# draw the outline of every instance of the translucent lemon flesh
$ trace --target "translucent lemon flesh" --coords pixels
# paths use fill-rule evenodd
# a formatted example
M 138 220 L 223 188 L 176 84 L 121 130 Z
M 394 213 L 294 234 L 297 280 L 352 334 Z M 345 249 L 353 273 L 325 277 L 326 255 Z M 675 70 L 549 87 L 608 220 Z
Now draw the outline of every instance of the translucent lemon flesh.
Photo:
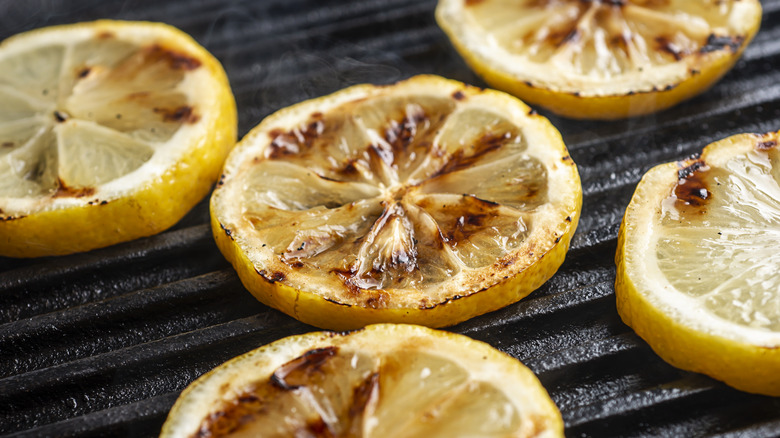
M 658 1 L 636 0 L 604 1 L 566 0 L 440 0 L 436 18 L 466 60 L 492 85 L 514 93 L 530 102 L 547 107 L 563 115 L 579 118 L 611 118 L 642 114 L 667 107 L 703 90 L 728 70 L 758 29 L 761 17 L 761 6 L 757 0 L 670 0 Z
M 694 214 L 698 206 L 677 197 L 667 199 L 662 216 L 662 232 L 656 250 L 660 270 L 675 288 L 718 317 L 744 326 L 780 333 L 780 281 L 777 275 L 780 265 L 780 166 L 776 165 L 778 158 L 777 147 L 767 151 L 755 151 L 729 160 L 723 168 L 701 169 L 691 176 L 701 178 L 701 187 L 697 190 L 712 190 L 710 200 L 695 201 L 706 205 L 706 217 Z M 683 186 L 692 184 L 689 177 Z
M 197 67 L 201 62 L 157 45 L 142 47 L 107 35 L 102 39 L 92 39 L 70 45 L 48 45 L 0 58 L 0 93 L 6 105 L 0 117 L 0 151 L 6 183 L 0 189 L 0 197 L 24 197 L 55 194 L 59 189 L 93 190 L 100 185 L 117 179 L 137 169 L 152 157 L 157 143 L 166 142 L 183 124 L 198 118 L 185 95 L 177 89 L 188 69 Z M 183 61 L 177 64 L 175 56 L 181 57 Z
M 484 93 L 438 78 L 420 77 L 391 88 L 361 88 L 348 90 L 319 102 L 306 103 L 271 117 L 245 139 L 228 164 L 223 182 L 212 199 L 212 211 L 219 225 L 214 234 L 227 245 L 238 245 L 254 266 L 249 275 L 315 294 L 326 300 L 369 309 L 427 308 L 489 288 L 525 270 L 563 241 L 566 246 L 578 217 L 580 189 L 577 174 L 560 139 L 550 133 L 551 127 L 503 95 Z M 255 282 L 243 278 L 251 291 Z
M 619 254 L 618 302 L 621 314 L 667 360 L 684 368 L 704 372 L 738 388 L 766 394 L 780 395 L 780 356 L 775 352 L 780 346 L 780 283 L 776 275 L 780 267 L 780 159 L 776 132 L 764 136 L 748 135 L 732 137 L 707 147 L 701 157 L 651 170 L 640 185 L 625 218 Z M 660 326 L 665 339 L 647 333 L 652 325 Z
M 174 407 L 163 429 L 163 436 L 184 436 L 189 432 L 203 437 L 296 436 L 371 437 L 441 437 L 464 436 L 497 437 L 562 436 L 562 426 L 558 412 L 534 376 L 518 362 L 487 346 L 456 335 L 439 333 L 412 326 L 380 326 L 368 326 L 365 333 L 325 337 L 321 332 L 304 335 L 295 340 L 282 340 L 226 363 L 190 386 Z M 386 336 L 404 336 L 389 342 Z
M 5 222 L 0 230 L 0 254 L 22 256 L 59 254 L 94 248 L 158 231 L 176 221 L 193 205 L 189 195 L 159 194 L 160 198 L 171 197 L 171 201 L 181 200 L 181 207 L 161 206 L 158 212 L 140 213 L 144 189 L 165 191 L 178 167 L 190 166 L 191 175 L 183 178 L 201 198 L 235 136 L 235 105 L 223 72 L 216 60 L 187 36 L 167 26 L 150 23 L 101 21 L 38 30 L 16 36 L 0 44 L 0 176 L 0 217 Z M 36 230 L 29 217 L 46 213 L 53 228 L 68 228 L 67 221 L 95 220 L 91 213 L 74 213 L 69 219 L 64 211 L 125 200 L 135 196 L 136 211 L 124 211 L 152 224 L 117 224 L 100 238 L 93 231 L 86 234 L 95 238 L 93 242 L 49 242 L 46 231 Z M 16 241 L 14 234 L 26 232 L 28 242 Z

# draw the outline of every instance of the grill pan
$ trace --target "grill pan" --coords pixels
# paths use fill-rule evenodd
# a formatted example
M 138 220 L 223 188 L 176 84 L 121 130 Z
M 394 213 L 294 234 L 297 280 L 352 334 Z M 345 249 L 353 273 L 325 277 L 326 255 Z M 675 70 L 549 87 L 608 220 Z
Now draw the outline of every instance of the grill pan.
M 539 377 L 562 412 L 568 437 L 704 436 L 758 438 L 780 436 L 780 399 L 741 393 L 704 376 L 675 369 L 662 361 L 619 318 L 615 310 L 613 258 L 620 219 L 638 180 L 652 165 L 689 156 L 714 140 L 741 132 L 764 132 L 780 129 L 780 0 L 763 0 L 764 16 L 761 30 L 736 67 L 710 91 L 673 109 L 648 117 L 612 122 L 579 122 L 556 117 L 542 111 L 560 130 L 581 173 L 584 193 L 582 217 L 565 264 L 547 284 L 520 302 L 449 329 L 486 342 L 525 362 Z M 243 287 L 212 241 L 208 225 L 208 206 L 204 200 L 170 231 L 155 236 L 79 255 L 29 260 L 0 258 L 0 436 L 155 436 L 180 391 L 203 373 L 230 358 L 277 339 L 314 329 L 257 302 Z M 388 83 L 419 73 L 432 73 L 484 86 L 459 58 L 433 20 L 434 0 L 303 0 L 103 1 L 0 0 L 0 38 L 42 26 L 105 18 L 165 21 L 191 34 L 223 62 L 238 102 L 240 136 L 276 109 L 362 82 Z

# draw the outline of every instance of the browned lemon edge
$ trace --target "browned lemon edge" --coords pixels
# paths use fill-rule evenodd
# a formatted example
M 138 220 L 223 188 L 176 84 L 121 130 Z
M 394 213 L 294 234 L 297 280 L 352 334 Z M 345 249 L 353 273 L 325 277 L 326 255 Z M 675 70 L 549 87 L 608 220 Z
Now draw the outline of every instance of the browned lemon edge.
M 522 299 L 546 282 L 560 267 L 568 250 L 573 232 L 577 225 L 578 215 L 569 223 L 558 243 L 527 268 L 516 275 L 487 288 L 456 299 L 451 299 L 426 308 L 385 308 L 379 309 L 343 304 L 328 300 L 313 292 L 299 290 L 265 277 L 254 266 L 235 241 L 225 233 L 215 214 L 211 214 L 212 231 L 218 247 L 226 258 L 235 268 L 243 284 L 258 300 L 303 322 L 317 327 L 335 330 L 347 330 L 360 328 L 368 324 L 382 322 L 416 324 L 431 327 L 443 327 L 453 325 L 479 315 L 499 309 Z M 544 263 L 545 259 L 559 260 L 559 263 Z
M 445 342 L 435 342 L 434 345 L 441 346 L 446 342 L 453 343 L 457 341 L 472 357 L 481 356 L 483 360 L 501 363 L 501 368 L 511 372 L 515 379 L 522 381 L 530 393 L 540 395 L 532 398 L 536 405 L 545 415 L 542 419 L 547 427 L 544 431 L 551 437 L 564 437 L 564 424 L 559 410 L 533 372 L 518 360 L 484 342 L 472 339 L 466 336 L 413 325 L 395 324 L 378 324 L 365 327 L 353 333 L 314 332 L 287 337 L 265 345 L 229 360 L 204 374 L 185 388 L 171 409 L 161 431 L 161 437 L 183 436 L 186 431 L 181 429 L 186 425 L 202 421 L 202 418 L 191 418 L 201 412 L 201 406 L 208 403 L 211 408 L 217 409 L 222 400 L 200 400 L 201 388 L 218 386 L 226 388 L 225 376 L 221 373 L 232 366 L 251 367 L 247 374 L 258 373 L 258 365 L 268 363 L 262 359 L 265 355 L 287 350 L 288 346 L 293 345 L 293 354 L 304 354 L 307 350 L 327 346 L 325 340 L 338 336 L 350 336 L 356 334 L 369 334 L 377 331 L 383 336 L 391 336 L 395 339 L 409 339 L 415 337 L 424 337 Z M 258 379 L 268 378 L 274 369 L 264 370 L 266 375 L 257 374 Z M 289 356 L 288 361 L 296 358 Z M 428 353 L 435 353 L 435 348 Z
M 314 292 L 299 290 L 263 275 L 241 249 L 239 245 L 218 220 L 216 210 L 216 196 L 212 196 L 210 202 L 212 232 L 218 247 L 225 257 L 234 267 L 244 286 L 261 302 L 303 322 L 321 328 L 335 330 L 347 330 L 361 328 L 368 324 L 383 322 L 417 324 L 435 328 L 450 326 L 479 315 L 503 308 L 524 298 L 551 278 L 562 264 L 579 221 L 582 202 L 582 190 L 579 175 L 575 170 L 572 185 L 574 201 L 568 218 L 548 228 L 548 242 L 554 242 L 546 252 L 537 256 L 533 263 L 512 277 L 505 278 L 488 287 L 478 291 L 464 291 L 464 295 L 420 308 L 371 308 L 340 303 L 326 299 Z M 522 101 L 498 91 L 481 89 L 437 76 L 421 75 L 402 81 L 434 81 L 458 85 L 474 92 L 491 93 L 509 99 L 523 109 L 522 113 L 531 113 L 531 109 Z M 305 101 L 283 109 L 269 116 L 244 138 L 251 138 L 253 132 L 260 130 L 271 118 L 294 111 L 311 101 Z M 534 114 L 529 117 L 538 117 L 539 129 L 551 130 L 564 152 L 565 145 L 557 129 L 544 117 Z M 373 85 L 366 84 L 354 86 L 337 92 L 330 96 L 363 89 L 372 89 Z M 575 166 L 574 162 L 568 159 L 568 165 Z
M 659 84 L 657 89 L 629 94 L 615 95 L 593 96 L 583 96 L 563 91 L 554 91 L 543 87 L 537 86 L 496 68 L 489 68 L 490 60 L 478 61 L 481 57 L 470 52 L 460 40 L 448 23 L 437 14 L 437 22 L 466 63 L 492 87 L 505 91 L 522 99 L 527 103 L 545 108 L 558 115 L 574 119 L 591 120 L 613 120 L 650 114 L 669 108 L 706 91 L 728 72 L 738 60 L 757 32 L 762 13 L 757 13 L 756 31 L 747 35 L 736 52 L 730 54 L 723 51 L 709 53 L 704 56 L 706 68 L 696 74 L 691 74 L 681 82 L 674 84 Z
M 629 217 L 638 214 L 635 210 L 634 199 L 642 195 L 643 188 L 641 181 L 625 214 L 620 228 L 616 256 L 617 274 L 615 286 L 617 310 L 624 323 L 631 327 L 663 360 L 676 367 L 686 370 L 705 374 L 742 391 L 780 397 L 780 349 L 748 345 L 699 331 L 675 321 L 650 302 L 625 275 L 624 270 L 627 235 L 633 231 L 626 226 Z M 656 167 L 647 172 L 643 180 L 653 173 L 664 172 L 676 174 L 677 170 L 676 163 L 668 163 Z M 677 181 L 673 175 L 670 181 Z M 659 190 L 655 187 L 647 190 Z
M 219 175 L 226 156 L 237 140 L 237 113 L 235 99 L 221 99 L 221 104 L 204 131 L 208 133 L 198 144 L 187 152 L 180 161 L 158 178 L 127 197 L 75 207 L 39 212 L 24 216 L 0 221 L 0 256 L 21 257 L 33 257 L 68 254 L 86 251 L 156 234 L 172 226 L 177 222 L 208 193 Z M 205 61 L 201 66 L 206 67 L 219 86 L 232 96 L 226 73 L 219 62 L 190 36 L 174 27 L 158 23 L 141 23 L 163 28 L 176 33 L 199 60 Z M 74 26 L 134 26 L 132 22 L 101 20 L 97 22 L 60 26 L 64 28 Z M 74 244 L 66 248 L 51 245 L 66 236 L 80 236 L 68 239 Z M 178 197 L 176 203 L 169 200 L 173 194 Z M 46 32 L 53 28 L 45 28 L 34 32 Z M 203 169 L 199 172 L 193 172 L 193 168 Z

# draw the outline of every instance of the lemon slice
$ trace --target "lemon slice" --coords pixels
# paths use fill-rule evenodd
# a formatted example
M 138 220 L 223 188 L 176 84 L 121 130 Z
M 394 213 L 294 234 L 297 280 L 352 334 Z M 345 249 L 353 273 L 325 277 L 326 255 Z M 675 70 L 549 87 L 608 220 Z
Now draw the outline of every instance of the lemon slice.
M 22 257 L 63 254 L 84 251 L 160 232 L 174 224 L 212 188 L 229 149 L 235 144 L 237 126 L 235 103 L 222 67 L 215 58 L 183 32 L 163 24 L 107 21 L 44 28 L 18 35 L 0 43 L 0 227 L 0 255 Z
M 616 288 L 618 310 L 622 318 L 664 359 L 677 367 L 707 374 L 743 391 L 780 396 L 780 219 L 780 151 L 777 132 L 761 136 L 750 134 L 734 136 L 707 146 L 701 157 L 654 167 L 643 177 L 624 216 L 616 258 L 618 269 Z
M 558 133 L 548 121 L 511 96 L 490 90 L 481 90 L 435 76 L 420 76 L 389 86 L 360 85 L 290 107 L 268 117 L 239 143 L 226 162 L 224 173 L 211 199 L 212 227 L 219 248 L 236 269 L 245 286 L 261 301 L 314 326 L 335 329 L 357 328 L 372 322 L 409 322 L 432 326 L 447 326 L 518 301 L 547 280 L 562 263 L 580 214 L 581 190 L 578 173 Z
M 563 437 L 563 425 L 560 413 L 532 372 L 518 361 L 485 344 L 460 335 L 409 325 L 381 324 L 350 333 L 317 332 L 285 338 L 230 360 L 196 380 L 179 397 L 162 429 L 161 437 L 240 437 L 247 436 L 282 437 L 466 437 Z
M 436 12 L 437 21 L 468 64 L 492 86 L 512 93 L 530 103 L 544 107 L 558 114 L 573 118 L 610 119 L 646 114 L 667 108 L 704 91 L 731 68 L 758 30 L 761 19 L 761 6 L 758 0 L 461 0 L 440 0 Z

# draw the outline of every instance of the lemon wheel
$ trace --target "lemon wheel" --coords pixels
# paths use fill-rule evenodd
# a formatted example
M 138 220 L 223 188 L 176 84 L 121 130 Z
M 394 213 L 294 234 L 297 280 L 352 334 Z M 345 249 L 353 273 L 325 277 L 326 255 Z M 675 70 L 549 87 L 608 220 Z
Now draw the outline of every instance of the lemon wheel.
M 236 107 L 225 73 L 216 59 L 187 35 L 167 25 L 151 23 L 101 21 L 41 29 L 14 36 L 0 44 L 0 224 L 0 255 L 18 257 L 68 254 L 93 249 L 157 233 L 173 225 L 209 192 L 236 137 Z
M 217 244 L 236 269 L 247 289 L 263 302 L 314 326 L 335 329 L 357 328 L 372 322 L 406 322 L 432 326 L 450 325 L 520 300 L 547 280 L 562 263 L 580 214 L 581 188 L 577 171 L 558 133 L 548 121 L 511 96 L 490 90 L 481 90 L 435 76 L 420 76 L 389 86 L 361 85 L 284 109 L 266 119 L 239 143 L 226 162 L 224 173 L 211 199 L 212 225 Z
M 233 359 L 196 380 L 179 397 L 163 427 L 161 437 L 169 438 L 180 437 L 260 436 L 269 437 L 313 436 L 351 437 L 451 437 L 455 436 L 563 438 L 563 424 L 559 412 L 532 372 L 516 360 L 483 343 L 462 336 L 417 326 L 384 324 L 371 326 L 354 333 L 317 332 L 283 339 Z
M 544 107 L 558 114 L 578 119 L 612 119 L 646 114 L 667 108 L 704 91 L 729 70 L 758 30 L 761 19 L 761 6 L 758 0 L 519 0 L 440 0 L 436 16 L 438 22 L 467 63 L 493 87 L 510 92 L 530 103 Z
M 654 167 L 642 179 L 625 214 L 618 243 L 616 292 L 618 310 L 622 318 L 664 359 L 677 367 L 706 374 L 744 391 L 780 396 L 780 281 L 777 275 L 780 265 L 780 151 L 777 132 L 764 135 L 747 134 L 731 137 L 707 146 L 700 157 Z

